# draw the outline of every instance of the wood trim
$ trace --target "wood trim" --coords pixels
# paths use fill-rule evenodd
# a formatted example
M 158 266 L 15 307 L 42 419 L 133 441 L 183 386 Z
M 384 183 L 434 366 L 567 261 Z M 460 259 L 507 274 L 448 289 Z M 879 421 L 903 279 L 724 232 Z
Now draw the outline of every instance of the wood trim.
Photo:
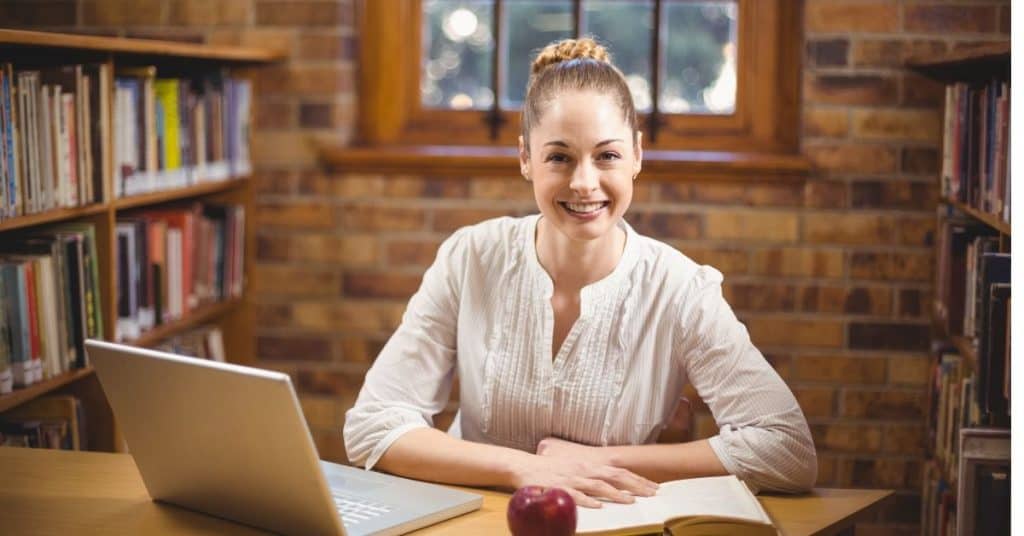
M 1005 235 L 1010 237 L 1011 231 L 1011 224 L 1002 220 L 998 215 L 987 213 L 958 201 L 947 199 L 941 199 L 942 202 L 953 207 Z
M 135 55 L 158 56 L 233 62 L 250 62 L 263 63 L 281 60 L 287 58 L 287 51 L 248 47 L 198 44 L 158 40 L 123 38 L 17 30 L 0 29 L 0 47 L 13 45 L 35 48 L 58 48 Z
M 130 208 L 144 207 L 164 203 L 193 198 L 241 187 L 249 181 L 248 176 L 224 181 L 207 182 L 172 190 L 154 192 L 119 198 L 112 203 L 118 211 Z
M 85 368 L 73 370 L 33 384 L 27 387 L 16 389 L 9 393 L 0 395 L 0 413 L 34 399 L 45 394 L 58 389 L 63 386 L 93 374 L 93 368 L 89 366 Z
M 714 116 L 661 114 L 664 124 L 652 149 L 674 149 L 795 154 L 799 145 L 800 77 L 802 61 L 803 0 L 738 0 L 740 6 L 737 99 L 736 113 Z M 419 0 L 360 0 L 358 5 L 360 32 L 360 101 L 359 132 L 356 138 L 359 145 L 514 145 L 520 132 L 520 112 L 502 111 L 504 122 L 495 141 L 488 140 L 487 111 L 424 110 L 419 101 L 421 10 Z
M 331 146 L 320 147 L 319 153 L 322 160 L 329 168 L 345 172 L 455 176 L 505 176 L 518 174 L 518 159 L 516 149 L 511 147 L 479 146 L 417 145 L 413 146 L 349 147 Z M 749 181 L 763 182 L 767 180 L 790 181 L 804 180 L 812 168 L 808 159 L 799 155 L 713 151 L 687 151 L 645 150 L 641 178 L 678 181 L 696 180 Z
M 906 63 L 907 67 L 913 69 L 931 69 L 948 68 L 962 64 L 995 60 L 1010 60 L 1010 41 L 1002 43 L 993 43 L 981 46 L 955 50 L 939 55 L 915 56 L 908 59 Z
M 170 337 L 213 320 L 231 311 L 242 303 L 243 299 L 235 298 L 230 300 L 200 306 L 192 310 L 181 318 L 156 326 L 150 330 L 144 332 L 136 339 L 124 341 L 124 344 L 143 347 L 150 347 Z

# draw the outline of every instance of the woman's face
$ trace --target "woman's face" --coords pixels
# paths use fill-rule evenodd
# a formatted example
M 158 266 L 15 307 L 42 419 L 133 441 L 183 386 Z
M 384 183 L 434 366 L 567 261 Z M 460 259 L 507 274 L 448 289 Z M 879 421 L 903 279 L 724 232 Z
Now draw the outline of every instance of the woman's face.
M 634 150 L 632 130 L 612 97 L 589 91 L 575 91 L 560 95 L 551 102 L 531 132 L 528 154 L 520 137 L 520 158 L 523 174 L 532 182 L 536 201 L 544 218 L 569 239 L 576 241 L 588 241 L 608 236 L 629 207 L 633 192 L 633 179 L 640 170 L 642 155 L 638 143 Z

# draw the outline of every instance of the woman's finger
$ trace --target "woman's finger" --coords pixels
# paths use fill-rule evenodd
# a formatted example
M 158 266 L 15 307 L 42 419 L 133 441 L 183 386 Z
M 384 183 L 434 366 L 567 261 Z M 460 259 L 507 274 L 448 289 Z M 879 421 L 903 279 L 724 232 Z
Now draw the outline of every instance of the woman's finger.
M 650 496 L 655 494 L 658 488 L 657 484 L 626 469 L 615 467 L 609 467 L 602 478 L 611 484 L 618 488 L 640 496 Z
M 635 502 L 634 496 L 613 486 L 607 482 L 599 479 L 589 478 L 579 478 L 579 483 L 575 487 L 592 497 L 603 498 L 614 502 L 627 504 Z

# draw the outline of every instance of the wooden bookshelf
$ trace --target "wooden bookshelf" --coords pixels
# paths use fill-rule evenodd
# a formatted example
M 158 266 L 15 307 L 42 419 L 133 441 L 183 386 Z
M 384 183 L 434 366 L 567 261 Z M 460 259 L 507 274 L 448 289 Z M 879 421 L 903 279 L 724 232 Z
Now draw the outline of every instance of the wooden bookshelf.
M 249 47 L 215 46 L 201 44 L 0 29 L 0 63 L 12 62 L 16 70 L 89 63 L 105 63 L 112 74 L 119 65 L 153 65 L 175 77 L 184 77 L 218 71 L 223 67 L 235 68 L 232 75 L 244 78 L 253 74 L 252 67 L 285 58 L 280 51 Z M 84 222 L 92 224 L 95 230 L 98 275 L 104 340 L 114 340 L 118 317 L 117 244 L 117 219 L 136 210 L 174 204 L 183 201 L 200 201 L 245 206 L 243 281 L 248 281 L 253 259 L 252 181 L 250 177 L 204 182 L 185 187 L 119 198 L 113 198 L 113 166 L 104 169 L 97 184 L 99 202 L 80 207 L 58 209 L 0 220 L 0 241 L 55 223 Z M 86 415 L 89 448 L 93 450 L 119 450 L 123 446 L 111 410 L 93 369 L 87 366 L 0 396 L 0 411 L 5 411 L 48 393 L 70 393 L 80 398 Z M 242 296 L 196 308 L 180 319 L 156 327 L 127 343 L 139 346 L 155 346 L 165 339 L 201 325 L 212 324 L 221 328 L 225 352 L 229 361 L 248 362 L 252 357 L 253 345 L 249 301 L 243 284 Z M 114 86 L 112 75 L 108 86 L 113 92 Z M 108 133 L 113 136 L 113 120 Z
M 942 202 L 949 205 L 996 230 L 1002 234 L 1008 236 L 1011 234 L 1011 227 L 1010 223 L 1004 221 L 996 215 L 987 213 L 969 206 L 960 202 L 947 199 L 943 199 Z
M 907 60 L 906 67 L 927 77 L 946 82 L 957 81 L 971 81 L 989 78 L 994 74 L 1008 74 L 1010 65 L 1010 43 L 1007 42 L 954 50 L 945 54 L 915 57 Z

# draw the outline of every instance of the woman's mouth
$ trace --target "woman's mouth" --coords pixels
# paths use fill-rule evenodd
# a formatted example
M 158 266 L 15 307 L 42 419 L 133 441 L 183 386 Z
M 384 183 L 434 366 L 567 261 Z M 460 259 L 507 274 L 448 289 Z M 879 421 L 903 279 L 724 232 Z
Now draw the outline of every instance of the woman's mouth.
M 583 218 L 588 218 L 595 217 L 609 205 L 609 201 L 601 201 L 597 202 L 588 202 L 584 203 L 574 202 L 559 202 L 559 205 L 563 207 L 568 213 L 576 217 Z

